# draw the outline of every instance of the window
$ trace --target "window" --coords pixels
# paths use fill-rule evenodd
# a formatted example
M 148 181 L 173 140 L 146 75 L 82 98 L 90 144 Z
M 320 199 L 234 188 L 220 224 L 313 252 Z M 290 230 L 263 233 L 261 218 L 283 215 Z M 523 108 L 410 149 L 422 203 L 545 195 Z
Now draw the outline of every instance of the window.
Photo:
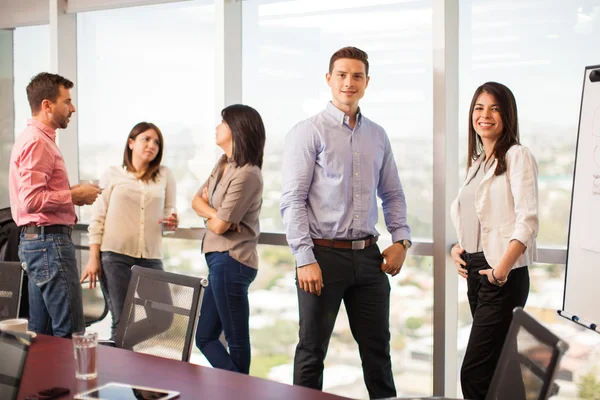
M 468 108 L 475 88 L 487 81 L 495 81 L 505 84 L 513 91 L 518 105 L 521 142 L 535 154 L 539 167 L 539 204 L 540 230 L 537 243 L 539 247 L 557 246 L 566 248 L 571 198 L 572 176 L 584 71 L 584 66 L 598 64 L 596 37 L 600 31 L 600 1 L 590 1 L 543 3 L 537 0 L 515 1 L 465 1 L 460 1 L 460 113 L 459 117 L 461 180 L 465 177 Z M 571 349 L 563 359 L 558 379 L 561 398 L 582 398 L 581 386 L 599 378 L 600 370 L 596 348 L 598 340 L 592 332 L 583 332 L 580 327 L 557 316 L 556 310 L 561 308 L 564 286 L 564 265 L 537 264 L 530 267 L 531 287 L 526 309 L 563 339 L 570 343 Z M 471 318 L 468 308 L 465 283 L 460 281 L 459 298 L 459 358 L 463 356 L 469 334 Z
M 16 28 L 13 33 L 14 55 L 14 94 L 15 116 L 15 138 L 23 131 L 27 125 L 27 121 L 31 116 L 31 110 L 27 99 L 26 88 L 32 78 L 40 72 L 48 72 L 50 68 L 50 33 L 48 25 L 26 27 Z
M 414 237 L 432 239 L 432 39 L 431 1 L 408 2 L 397 0 L 357 1 L 283 1 L 251 0 L 242 3 L 243 63 L 243 102 L 257 109 L 265 122 L 267 137 L 263 174 L 265 184 L 260 228 L 264 232 L 283 232 L 283 224 L 279 213 L 281 158 L 285 135 L 298 122 L 323 110 L 332 96 L 325 79 L 331 55 L 341 47 L 351 45 L 365 50 L 369 56 L 371 81 L 360 106 L 365 115 L 385 128 L 390 139 L 407 199 L 409 223 Z M 432 320 L 433 286 L 432 259 L 427 257 L 410 257 L 400 276 L 391 279 L 392 293 L 391 328 L 392 336 L 392 359 L 398 395 L 431 395 L 432 385 Z M 258 299 L 278 294 L 279 298 L 290 298 L 289 320 L 274 322 L 273 317 L 258 320 L 285 335 L 291 335 L 284 349 L 270 348 L 271 356 L 261 362 L 256 357 L 268 350 L 257 348 L 253 354 L 253 368 L 259 368 L 265 377 L 290 383 L 294 348 L 297 341 L 297 303 L 290 249 L 282 248 L 260 250 L 261 266 L 259 277 L 268 274 L 277 278 L 271 289 L 258 289 L 255 282 L 251 287 L 251 325 L 257 318 Z M 340 395 L 367 398 L 357 347 L 349 331 L 345 310 L 340 310 L 326 363 L 324 390 Z M 274 269 L 275 275 L 267 273 L 262 264 L 268 264 L 273 252 L 281 253 L 278 257 L 287 259 L 290 267 Z M 383 236 L 378 244 L 382 250 L 391 242 L 381 215 L 378 230 Z M 416 298 L 405 299 L 407 291 L 421 299 L 419 307 L 413 307 Z
M 215 113 L 214 108 L 214 6 L 212 1 L 198 0 L 169 4 L 82 13 L 78 14 L 79 138 L 80 178 L 85 179 L 97 179 L 109 165 L 122 165 L 123 153 L 130 130 L 137 122 L 146 121 L 155 123 L 164 134 L 165 146 L 162 163 L 170 168 L 177 178 L 177 208 L 182 226 L 199 225 L 200 221 L 191 208 L 191 199 L 212 168 L 216 159 L 214 140 Z M 91 214 L 91 207 L 81 207 L 82 221 L 87 222 Z
M 47 25 L 16 28 L 12 31 L 1 31 L 3 40 L 0 44 L 0 50 L 5 54 L 13 51 L 13 59 L 9 58 L 5 64 L 0 65 L 0 69 L 8 69 L 0 71 L 2 85 L 13 85 L 14 98 L 5 98 L 0 102 L 2 113 L 0 120 L 5 129 L 0 129 L 0 159 L 7 160 L 0 165 L 0 176 L 8 177 L 9 160 L 14 139 L 27 127 L 27 120 L 32 116 L 26 94 L 26 87 L 33 76 L 40 72 L 48 70 L 50 62 L 49 51 L 49 29 Z M 8 184 L 8 179 L 4 177 L 0 183 L 0 208 L 10 206 Z M 12 60 L 13 65 L 9 65 Z

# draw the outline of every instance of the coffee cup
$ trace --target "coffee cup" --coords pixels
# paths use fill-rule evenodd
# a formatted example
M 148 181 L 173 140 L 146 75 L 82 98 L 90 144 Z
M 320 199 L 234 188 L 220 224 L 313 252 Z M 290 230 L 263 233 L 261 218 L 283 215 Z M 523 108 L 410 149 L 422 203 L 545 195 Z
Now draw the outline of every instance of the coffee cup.
M 89 179 L 87 180 L 80 180 L 79 184 L 88 184 L 96 186 L 99 186 L 100 181 L 98 180 L 100 179 Z
M 27 319 L 8 319 L 6 320 L 0 321 L 0 330 L 6 332 L 27 333 L 28 321 Z

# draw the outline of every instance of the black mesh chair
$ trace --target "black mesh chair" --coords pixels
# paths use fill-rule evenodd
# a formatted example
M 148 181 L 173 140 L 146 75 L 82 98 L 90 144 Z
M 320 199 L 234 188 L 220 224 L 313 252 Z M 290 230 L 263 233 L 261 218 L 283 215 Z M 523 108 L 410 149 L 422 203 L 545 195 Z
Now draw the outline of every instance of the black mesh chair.
M 504 345 L 500 359 L 492 380 L 486 400 L 507 400 L 512 399 L 545 400 L 552 396 L 558 394 L 559 388 L 553 381 L 561 359 L 569 346 L 519 307 L 513 310 L 513 318 L 507 338 Z
M 101 289 L 100 283 L 98 282 L 96 288 L 89 288 L 89 281 L 85 280 L 82 284 L 82 297 L 84 317 L 86 328 L 93 324 L 102 320 L 108 315 L 108 305 Z
M 558 394 L 559 388 L 553 381 L 561 359 L 569 346 L 519 307 L 513 310 L 513 317 L 505 343 L 487 395 L 485 400 L 545 400 L 552 396 Z M 457 400 L 444 397 L 412 397 L 410 398 L 397 398 L 394 400 Z
M 30 343 L 30 339 L 28 335 L 5 333 L 7 332 L 0 332 L 0 399 L 13 400 L 17 398 L 20 383 Z
M 205 279 L 146 268 L 132 266 L 132 275 L 116 335 L 115 346 L 137 352 L 178 360 L 189 361 L 192 346 L 191 346 L 200 308 L 200 300 Z
M 0 261 L 0 320 L 15 318 L 19 317 L 19 312 L 21 300 L 21 292 L 24 272 L 20 262 L 14 262 Z

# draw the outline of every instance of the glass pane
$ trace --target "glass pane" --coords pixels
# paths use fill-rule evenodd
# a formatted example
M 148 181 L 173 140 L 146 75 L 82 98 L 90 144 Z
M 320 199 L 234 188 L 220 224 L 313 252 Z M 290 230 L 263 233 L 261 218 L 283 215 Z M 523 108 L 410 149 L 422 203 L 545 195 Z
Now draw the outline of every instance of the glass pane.
M 414 237 L 432 239 L 432 50 L 431 1 L 409 2 L 394 0 L 366 2 L 352 1 L 287 1 L 251 0 L 242 3 L 243 39 L 243 102 L 254 107 L 262 114 L 267 130 L 267 140 L 263 172 L 265 185 L 261 222 L 262 231 L 283 232 L 283 226 L 279 212 L 281 157 L 285 135 L 298 122 L 324 109 L 331 96 L 325 77 L 331 55 L 342 46 L 354 45 L 369 53 L 371 81 L 360 106 L 365 115 L 385 128 L 390 139 L 407 198 L 409 223 Z M 430 395 L 432 384 L 432 316 L 433 293 L 432 259 L 427 257 L 410 257 L 400 276 L 392 279 L 391 321 L 393 370 L 399 396 Z M 274 270 L 279 276 L 273 289 L 277 294 L 260 291 L 265 304 L 259 324 L 270 323 L 252 333 L 253 346 L 264 342 L 264 348 L 257 348 L 253 356 L 253 373 L 291 384 L 294 349 L 297 342 L 297 306 L 293 261 L 288 249 L 279 247 L 273 257 L 288 266 Z M 349 330 L 346 314 L 343 308 L 339 313 L 325 365 L 324 391 L 354 398 L 367 398 L 357 346 Z M 377 229 L 383 236 L 379 244 L 383 250 L 390 240 L 381 215 Z M 268 257 L 262 249 L 260 278 L 269 267 L 263 267 Z M 270 348 L 268 342 L 279 335 L 285 338 Z M 254 291 L 250 298 L 262 298 Z M 270 312 L 268 307 L 283 307 Z M 258 319 L 252 314 L 251 324 Z
M 31 110 L 27 99 L 26 88 L 32 78 L 40 72 L 48 72 L 50 68 L 50 34 L 49 25 L 34 26 L 17 28 L 14 31 L 14 87 L 15 109 L 15 138 L 23 131 L 27 125 L 27 121 L 31 116 Z
M 460 0 L 460 100 L 459 131 L 462 135 L 460 144 L 461 178 L 465 176 L 468 108 L 475 89 L 485 81 L 495 81 L 505 84 L 513 91 L 518 104 L 521 141 L 532 150 L 539 164 L 540 231 L 537 245 L 566 247 L 570 205 L 570 195 L 584 71 L 584 66 L 598 64 L 598 44 L 596 39 L 600 21 L 597 17 L 599 1 L 554 2 L 541 4 L 538 0 L 508 1 L 484 0 L 480 1 Z M 533 12 L 537 17 L 531 18 Z
M 521 141 L 532 150 L 539 164 L 539 205 L 540 227 L 537 246 L 551 246 L 566 247 L 569 219 L 572 178 L 584 69 L 586 65 L 599 64 L 597 37 L 600 26 L 600 1 L 548 2 L 542 3 L 536 0 L 512 1 L 480 0 L 460 0 L 460 51 L 459 56 L 460 100 L 459 129 L 460 135 L 460 177 L 464 179 L 466 162 L 468 109 L 473 93 L 478 86 L 487 81 L 496 81 L 507 85 L 514 93 L 518 104 Z M 600 393 L 600 358 L 595 348 L 600 341 L 598 336 L 557 315 L 556 310 L 561 309 L 564 289 L 564 265 L 537 264 L 530 266 L 531 288 L 526 309 L 545 325 L 571 345 L 561 364 L 557 379 L 561 399 L 591 398 L 584 393 Z M 459 282 L 459 366 L 467 342 L 471 319 L 466 297 L 466 284 Z
M 123 153 L 129 132 L 136 123 L 146 121 L 155 123 L 163 133 L 165 144 L 162 164 L 169 167 L 177 178 L 177 208 L 182 227 L 196 224 L 200 221 L 191 207 L 191 201 L 201 182 L 212 170 L 216 157 L 214 142 L 214 65 L 215 21 L 213 0 L 197 0 L 168 4 L 83 13 L 78 14 L 79 140 L 80 179 L 98 179 L 109 165 L 122 165 Z M 89 220 L 92 207 L 82 207 L 81 221 Z
M 369 55 L 371 81 L 360 106 L 364 114 L 385 128 L 390 138 L 407 199 L 409 221 L 414 237 L 432 239 L 432 47 L 431 1 L 408 2 L 401 0 L 372 1 L 368 3 L 356 1 L 327 1 L 311 0 L 287 2 L 274 2 L 270 0 L 253 0 L 243 2 L 243 102 L 255 107 L 263 116 L 267 131 L 266 155 L 263 170 L 265 186 L 261 223 L 263 231 L 284 231 L 279 211 L 281 154 L 285 136 L 296 123 L 324 109 L 331 96 L 325 77 L 331 55 L 341 47 L 352 45 L 365 50 Z M 382 234 L 388 234 L 381 217 L 378 229 Z

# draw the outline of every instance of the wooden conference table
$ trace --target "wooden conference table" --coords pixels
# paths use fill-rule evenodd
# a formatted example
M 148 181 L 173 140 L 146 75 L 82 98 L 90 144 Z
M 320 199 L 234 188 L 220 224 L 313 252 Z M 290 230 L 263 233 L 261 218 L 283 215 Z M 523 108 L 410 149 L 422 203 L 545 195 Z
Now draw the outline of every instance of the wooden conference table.
M 90 381 L 83 381 L 75 379 L 73 349 L 71 340 L 42 335 L 38 335 L 32 342 L 26 362 L 18 395 L 20 400 L 41 390 L 56 386 L 69 387 L 71 394 L 60 399 L 73 398 L 74 394 L 110 382 L 119 382 L 179 391 L 182 399 L 208 399 L 231 400 L 247 399 L 300 400 L 338 400 L 346 398 L 298 386 L 293 386 L 240 374 L 157 357 L 102 345 L 98 346 L 98 378 Z

